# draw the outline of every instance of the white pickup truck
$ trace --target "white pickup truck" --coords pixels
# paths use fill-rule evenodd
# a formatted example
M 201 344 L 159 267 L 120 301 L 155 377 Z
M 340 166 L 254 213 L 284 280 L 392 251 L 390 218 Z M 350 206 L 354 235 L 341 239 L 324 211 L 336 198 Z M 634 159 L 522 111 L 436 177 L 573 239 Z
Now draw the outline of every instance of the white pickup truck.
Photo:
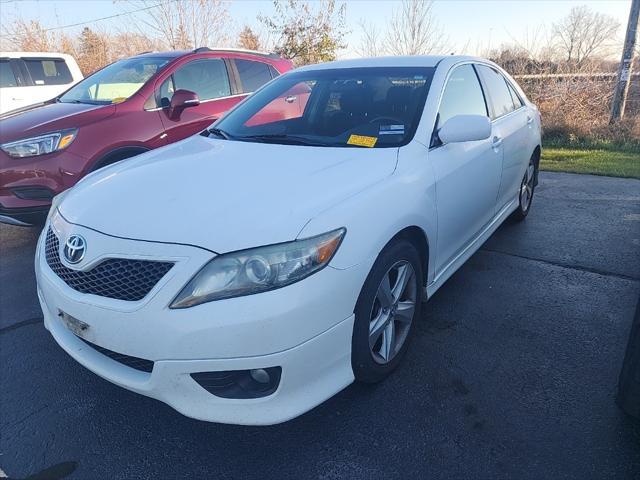
M 47 52 L 0 52 L 0 114 L 33 104 L 52 99 L 69 88 L 83 78 L 82 74 L 74 58 L 66 54 Z

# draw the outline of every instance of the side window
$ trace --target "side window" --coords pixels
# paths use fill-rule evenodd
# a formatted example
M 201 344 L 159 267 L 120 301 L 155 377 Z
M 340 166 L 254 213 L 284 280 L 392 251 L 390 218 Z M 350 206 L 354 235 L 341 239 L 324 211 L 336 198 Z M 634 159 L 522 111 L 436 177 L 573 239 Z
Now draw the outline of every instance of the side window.
M 177 70 L 173 75 L 171 80 L 165 81 L 161 87 L 161 106 L 165 103 L 165 97 L 169 102 L 173 94 L 176 90 L 183 89 L 192 91 L 196 93 L 201 101 L 209 100 L 227 96 L 231 94 L 229 79 L 224 61 L 220 59 L 206 59 L 191 62 Z
M 41 85 L 62 85 L 71 83 L 73 81 L 72 76 L 65 61 L 61 59 L 51 58 L 31 58 L 27 57 L 22 60 L 33 81 L 36 86 Z
M 281 73 L 272 66 L 273 65 L 269 65 L 269 69 L 271 74 L 271 77 L 274 78 L 278 77 L 280 74 Z
M 522 100 L 512 85 L 508 82 L 507 83 L 513 102 L 515 111 L 516 110 L 520 108 L 525 105 L 524 104 Z
M 492 68 L 483 65 L 479 65 L 478 69 L 488 89 L 489 97 L 493 108 L 492 119 L 498 118 L 511 112 L 514 110 L 514 103 L 506 81 L 500 73 Z
M 482 115 L 487 116 L 487 109 L 482 89 L 477 75 L 472 64 L 467 64 L 455 68 L 448 80 L 444 90 L 439 110 L 438 128 L 442 125 L 449 119 L 457 115 Z
M 243 93 L 249 93 L 253 92 L 272 79 L 271 73 L 269 69 L 269 65 L 261 62 L 236 59 L 235 62 L 239 75 L 242 86 Z
M 9 60 L 0 60 L 0 87 L 6 88 L 7 87 L 17 87 L 17 81 L 11 66 Z

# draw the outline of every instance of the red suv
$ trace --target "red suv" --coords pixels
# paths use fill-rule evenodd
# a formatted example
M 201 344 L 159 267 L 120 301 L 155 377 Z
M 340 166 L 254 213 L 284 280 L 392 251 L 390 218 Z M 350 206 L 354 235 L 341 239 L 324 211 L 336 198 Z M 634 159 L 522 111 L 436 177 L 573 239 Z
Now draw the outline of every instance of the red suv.
M 147 53 L 113 63 L 83 80 L 55 99 L 10 112 L 0 117 L 0 222 L 22 225 L 35 223 L 45 216 L 54 195 L 72 186 L 87 173 L 109 164 L 185 138 L 203 130 L 249 94 L 273 78 L 291 69 L 292 63 L 275 55 L 237 50 L 215 50 L 200 48 L 193 51 Z

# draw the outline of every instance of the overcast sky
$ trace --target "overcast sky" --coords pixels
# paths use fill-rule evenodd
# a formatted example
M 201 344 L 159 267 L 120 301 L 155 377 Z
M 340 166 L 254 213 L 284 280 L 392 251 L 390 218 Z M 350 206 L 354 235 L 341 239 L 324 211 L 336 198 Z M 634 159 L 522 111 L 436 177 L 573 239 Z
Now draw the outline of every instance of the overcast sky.
M 455 49 L 459 50 L 466 46 L 473 53 L 505 43 L 513 43 L 514 39 L 520 42 L 527 34 L 531 36 L 541 25 L 548 25 L 566 15 L 573 6 L 587 5 L 593 10 L 611 15 L 621 23 L 619 39 L 621 43 L 628 17 L 631 0 L 490 0 L 436 0 L 434 8 L 435 16 L 455 45 Z M 133 9 L 126 1 L 98 0 L 0 0 L 0 23 L 4 24 L 18 16 L 27 19 L 36 19 L 49 28 L 89 21 Z M 360 41 L 360 29 L 359 24 L 362 20 L 382 28 L 399 2 L 392 0 L 348 0 L 347 5 L 347 24 L 351 32 L 347 39 L 348 49 L 340 54 L 341 58 L 353 56 Z M 257 26 L 256 15 L 260 13 L 267 15 L 273 14 L 273 2 L 266 0 L 238 0 L 230 2 L 228 7 L 235 29 L 239 30 L 244 24 Z M 88 26 L 108 30 L 123 22 L 123 17 L 86 24 Z M 65 28 L 66 33 L 77 33 L 82 27 Z

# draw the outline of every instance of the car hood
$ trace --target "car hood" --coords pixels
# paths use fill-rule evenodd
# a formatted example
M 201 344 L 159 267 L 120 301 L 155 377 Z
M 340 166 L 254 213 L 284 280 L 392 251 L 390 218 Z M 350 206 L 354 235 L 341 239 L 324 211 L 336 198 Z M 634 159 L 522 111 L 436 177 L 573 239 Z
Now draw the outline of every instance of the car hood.
M 66 128 L 78 128 L 98 120 L 102 120 L 115 112 L 115 105 L 100 105 L 64 103 L 42 103 L 5 113 L 0 118 L 0 143 L 8 142 Z
M 65 197 L 58 208 L 65 220 L 111 235 L 135 239 L 195 245 L 220 253 L 294 240 L 307 222 L 322 211 L 393 174 L 397 159 L 397 148 L 367 149 L 279 145 L 209 139 L 198 135 L 172 145 L 146 153 L 95 172 L 76 185 Z

